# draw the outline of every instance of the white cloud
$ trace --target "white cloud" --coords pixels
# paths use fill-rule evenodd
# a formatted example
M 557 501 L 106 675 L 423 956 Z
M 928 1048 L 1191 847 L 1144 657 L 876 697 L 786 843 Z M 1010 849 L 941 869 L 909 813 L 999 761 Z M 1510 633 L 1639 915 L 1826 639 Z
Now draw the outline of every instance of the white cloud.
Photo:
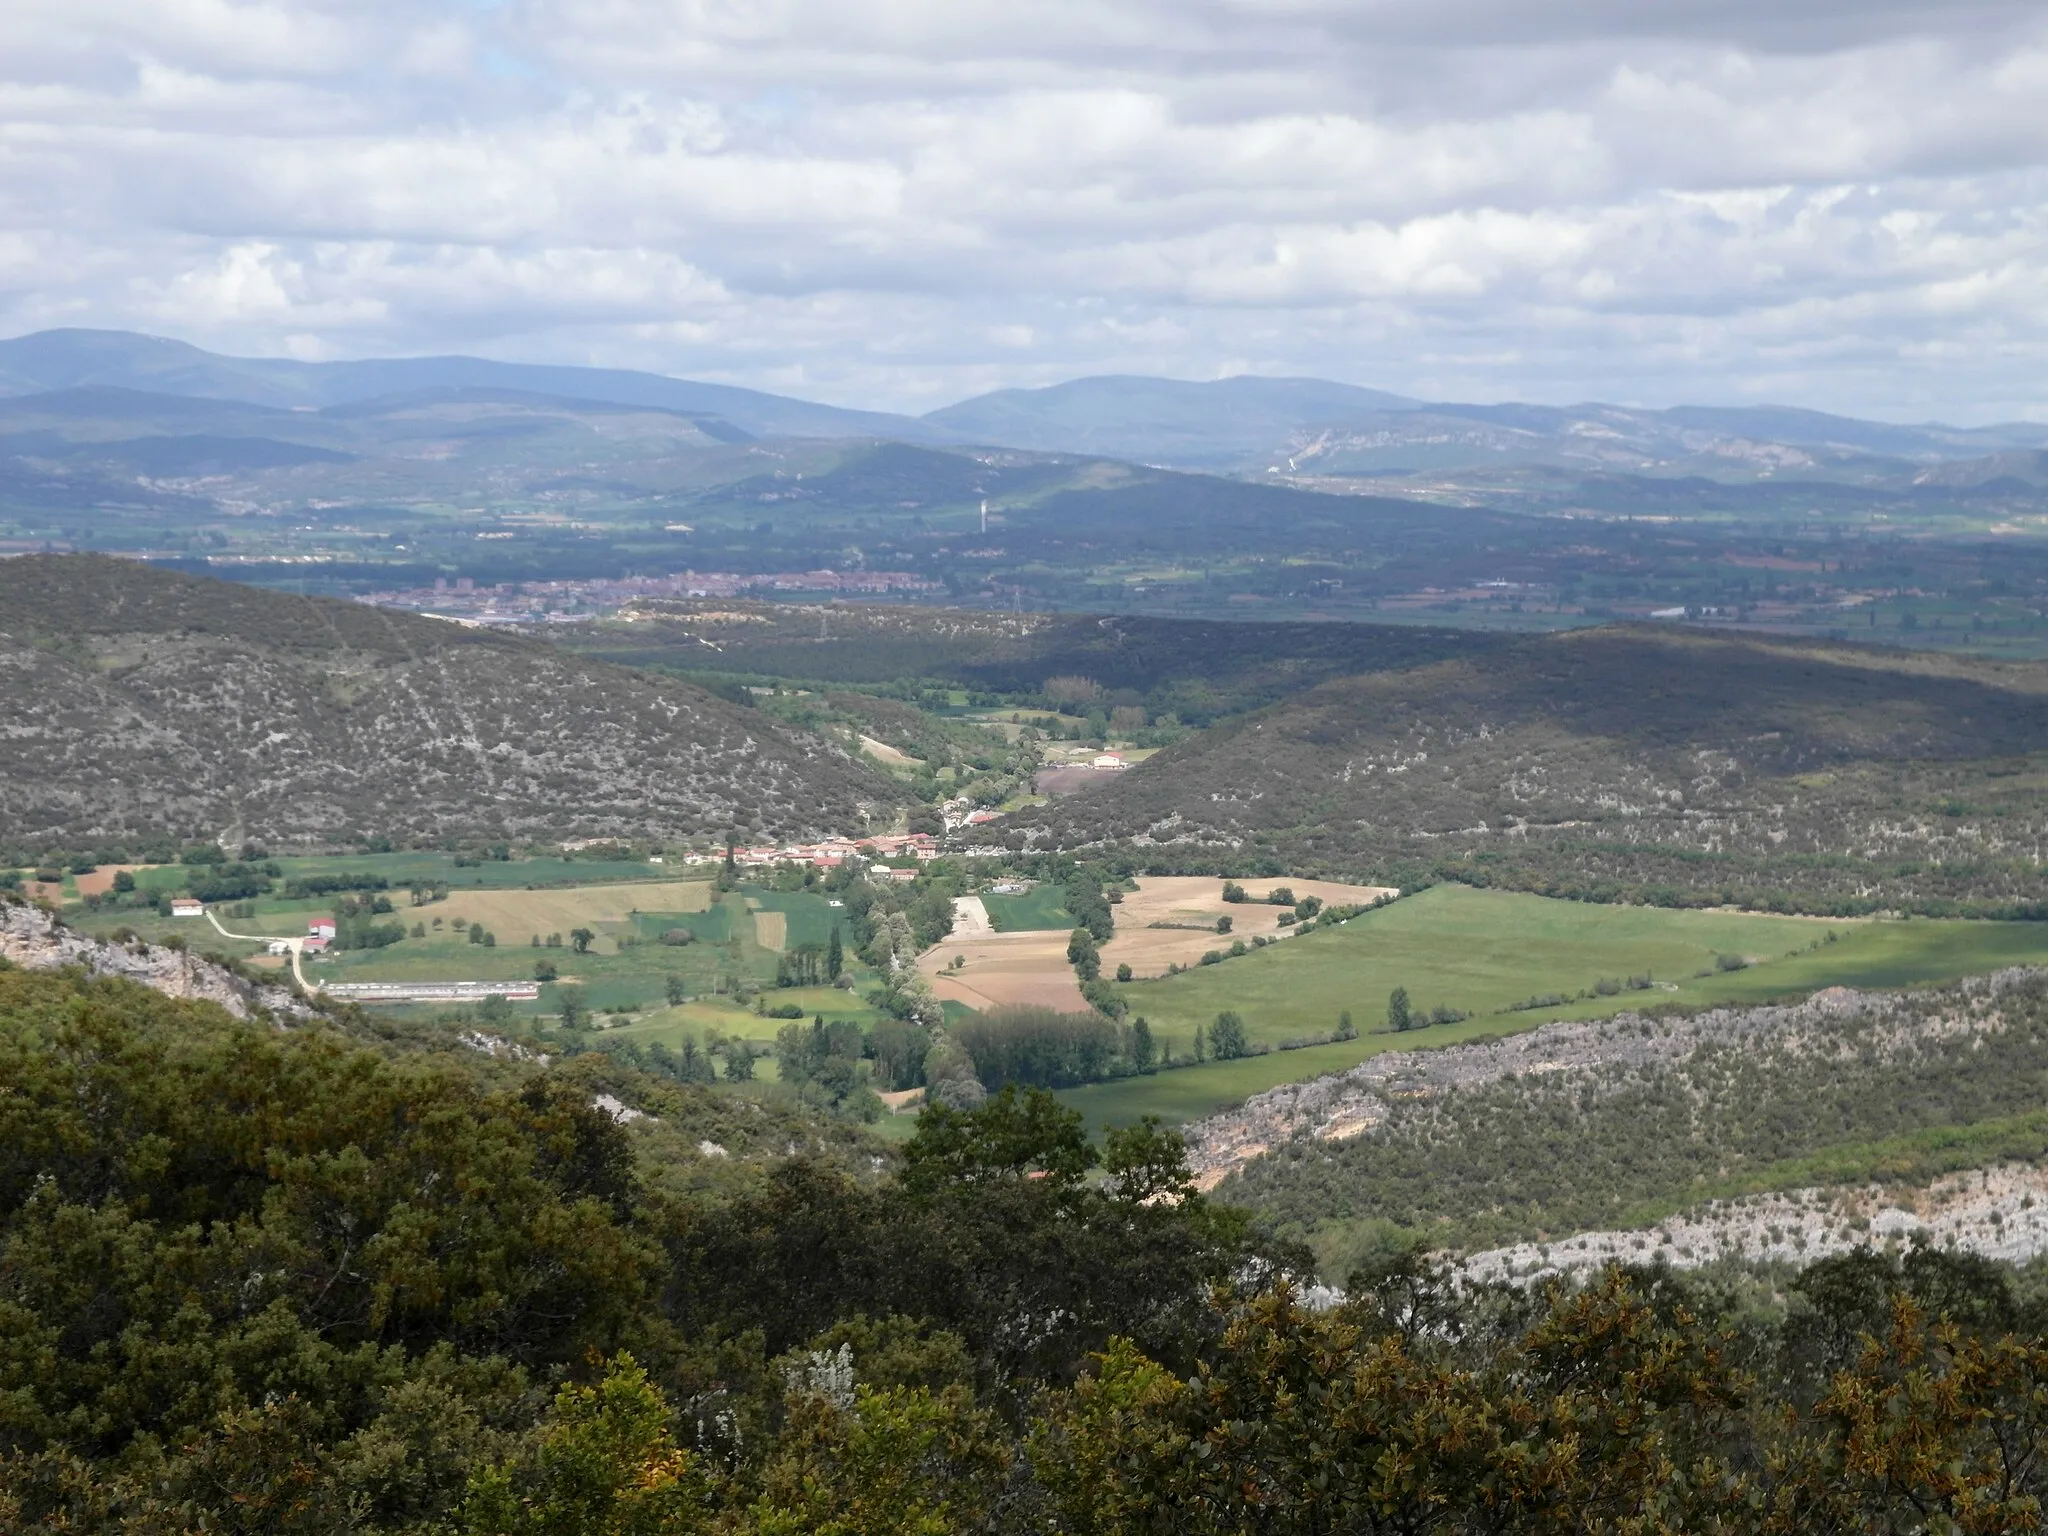
M 982 388 L 1103 371 L 1320 373 L 1412 392 L 1497 398 L 1792 399 L 1826 408 L 1975 419 L 2034 408 L 2048 338 L 2048 24 L 2036 3 L 1558 0 L 1023 0 L 12 0 L 0 26 L 0 326 L 135 325 L 230 349 L 332 356 L 446 349 L 635 366 L 916 408 Z

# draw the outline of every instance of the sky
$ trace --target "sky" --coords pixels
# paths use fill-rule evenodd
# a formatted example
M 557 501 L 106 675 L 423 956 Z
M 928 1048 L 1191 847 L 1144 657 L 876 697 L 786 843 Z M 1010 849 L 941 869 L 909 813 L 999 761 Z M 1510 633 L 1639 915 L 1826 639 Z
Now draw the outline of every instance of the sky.
M 1314 375 L 1440 399 L 1793 404 L 1897 420 L 2048 419 L 2048 6 L 2036 0 L 464 0 L 6 0 L 0 7 L 0 335 L 68 325 L 137 329 L 239 354 L 329 358 L 442 352 L 651 369 L 861 406 L 920 411 L 987 390 L 1100 373 Z

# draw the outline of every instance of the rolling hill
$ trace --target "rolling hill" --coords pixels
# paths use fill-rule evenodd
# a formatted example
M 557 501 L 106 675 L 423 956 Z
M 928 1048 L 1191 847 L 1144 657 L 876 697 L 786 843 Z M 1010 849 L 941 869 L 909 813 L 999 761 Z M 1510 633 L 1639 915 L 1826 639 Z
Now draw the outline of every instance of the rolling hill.
M 0 341 L 0 394 L 26 395 L 96 386 L 271 406 L 320 408 L 421 391 L 474 389 L 517 392 L 716 416 L 756 436 L 883 437 L 920 441 L 939 435 L 915 418 L 836 408 L 758 391 L 627 370 L 521 364 L 456 356 L 324 362 L 226 357 L 171 339 L 114 331 L 62 329 Z
M 0 670 L 10 710 L 0 736 L 0 844 L 31 853 L 173 839 L 254 838 L 276 849 L 344 846 L 372 837 L 437 842 L 593 836 L 664 840 L 859 830 L 869 818 L 892 819 L 899 792 L 833 747 L 685 684 L 574 656 L 535 641 L 341 602 L 297 597 L 96 556 L 32 556 L 0 561 Z
M 1574 405 L 1439 403 L 1329 380 L 1243 376 L 1206 382 L 1119 375 L 1082 377 L 1044 388 L 999 390 L 916 416 L 829 406 L 754 390 L 630 370 L 512 363 L 458 356 L 316 362 L 221 356 L 173 339 L 116 331 L 60 329 L 0 341 L 0 397 L 111 389 L 287 409 L 318 410 L 399 396 L 470 391 L 629 406 L 719 420 L 753 437 L 861 438 L 1098 456 L 1195 469 L 1322 476 L 1513 466 L 1698 473 L 1741 479 L 1758 473 L 1887 478 L 1929 464 L 2048 448 L 2048 427 L 2026 422 L 1978 427 L 1873 422 L 1782 406 L 1637 408 L 1593 402 Z
M 1268 855 L 1294 870 L 1416 881 L 1444 877 L 1566 895 L 1698 905 L 1732 901 L 1820 912 L 2048 910 L 2048 667 L 1641 627 L 1614 627 L 1515 640 L 1478 654 L 1328 681 L 1171 748 L 1096 793 L 1019 813 L 1014 822 L 1044 844 L 1073 847 L 1127 839 L 1163 864 Z
M 693 672 L 754 675 L 828 683 L 878 683 L 910 677 L 1005 694 L 1036 693 L 1049 677 L 1086 677 L 1107 692 L 1196 723 L 1258 707 L 1335 677 L 1415 666 L 1455 656 L 1482 655 L 1503 643 L 1497 636 L 1439 628 L 998 612 L 859 604 L 833 610 L 822 625 L 817 607 L 720 599 L 644 603 L 629 620 L 580 626 L 558 638 L 563 646 L 620 663 Z
M 1199 382 L 1132 376 L 1098 376 L 1044 388 L 1001 390 L 928 413 L 923 420 L 974 442 L 1045 451 L 1089 453 L 1163 464 L 1216 467 L 1264 453 L 1298 429 L 1315 423 L 1417 405 L 1415 401 L 1383 391 L 1313 379 L 1245 377 Z

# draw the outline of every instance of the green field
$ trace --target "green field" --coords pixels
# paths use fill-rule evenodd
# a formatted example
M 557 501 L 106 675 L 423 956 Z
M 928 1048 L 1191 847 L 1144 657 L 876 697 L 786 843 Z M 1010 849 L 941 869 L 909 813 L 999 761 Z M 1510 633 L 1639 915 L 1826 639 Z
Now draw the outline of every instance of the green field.
M 1251 1041 L 1268 1045 L 1331 1033 L 1342 1010 L 1350 1009 L 1361 1038 L 1069 1090 L 1060 1095 L 1096 1124 L 1121 1123 L 1150 1112 L 1174 1121 L 1200 1118 L 1273 1086 L 1343 1069 L 1381 1051 L 1447 1044 L 1526 1029 L 1555 1019 L 1596 1017 L 1654 1005 L 1746 1004 L 1803 995 L 1829 985 L 1880 988 L 1927 984 L 2023 964 L 2048 964 L 2048 924 L 1925 920 L 1835 922 L 1720 912 L 1600 906 L 1446 884 L 1329 928 L 1216 965 L 1120 988 L 1135 1014 L 1143 1014 L 1167 1048 L 1185 1055 L 1196 1027 L 1227 1008 L 1241 1013 Z M 1394 1034 L 1383 1032 L 1389 992 L 1404 986 L 1419 1009 L 1443 1005 L 1473 1015 L 1464 1021 Z M 1655 989 L 1586 997 L 1546 1009 L 1507 1012 L 1509 1005 L 1540 993 L 1578 994 L 1602 980 L 1646 973 L 1657 979 Z M 1738 971 L 1713 969 L 1718 954 L 1740 954 L 1752 963 Z
M 409 937 L 383 948 L 342 951 L 308 963 L 309 978 L 326 982 L 532 979 L 541 961 L 554 965 L 561 980 L 543 987 L 539 1002 L 514 1005 L 521 1014 L 559 1013 L 566 982 L 592 1011 L 662 1008 L 671 976 L 679 979 L 688 994 L 708 999 L 723 982 L 741 980 L 768 987 L 776 975 L 777 955 L 757 943 L 749 899 L 784 916 L 792 943 L 824 943 L 843 914 L 821 894 L 747 889 L 718 896 L 703 912 L 620 912 L 614 865 L 587 863 L 564 865 L 593 875 L 575 886 L 504 880 L 484 886 L 485 895 L 464 897 L 465 885 L 455 885 L 448 900 L 412 906 L 407 890 L 415 875 L 387 894 L 395 910 L 377 921 L 405 925 Z M 124 926 L 153 941 L 179 937 L 195 949 L 255 960 L 263 945 L 225 939 L 205 920 L 163 918 L 148 910 L 87 911 L 74 907 L 69 918 L 84 930 L 105 933 Z M 215 905 L 226 928 L 245 935 L 302 935 L 308 914 L 333 911 L 335 897 L 291 898 L 256 897 L 253 917 L 229 917 L 226 903 Z M 772 991 L 766 993 L 770 1005 L 794 1001 L 834 1017 L 866 1014 L 866 1005 L 851 994 L 820 989 Z M 471 909 L 504 907 L 507 914 L 490 918 L 496 945 L 473 944 L 451 924 L 466 903 Z M 571 945 L 537 948 L 528 943 L 532 930 L 563 932 L 586 920 L 598 937 L 589 953 L 577 954 Z M 608 899 L 616 921 L 576 915 L 584 896 Z M 677 946 L 660 942 L 660 934 L 676 927 L 690 931 L 695 942 Z M 516 870 L 560 861 L 529 861 L 495 868 Z M 528 907 L 554 915 L 522 920 Z M 420 938 L 409 935 L 415 924 L 428 929 Z M 847 962 L 862 975 L 858 961 L 849 952 Z
M 744 908 L 740 909 L 736 918 L 734 902 L 720 899 L 704 912 L 672 913 L 651 912 L 634 914 L 633 922 L 639 936 L 647 942 L 658 942 L 662 934 L 672 929 L 681 928 L 691 933 L 697 942 L 714 945 L 730 942 L 738 929 L 748 927 Z
M 632 880 L 670 880 L 688 877 L 683 867 L 649 863 L 645 859 L 603 860 L 538 857 L 456 864 L 456 855 L 443 852 L 407 851 L 382 854 L 287 857 L 276 860 L 286 880 L 335 875 L 370 875 L 385 878 L 392 888 L 402 891 L 415 884 L 484 888 L 608 884 Z
M 1022 895 L 983 895 L 982 901 L 997 932 L 1065 930 L 1074 927 L 1075 919 L 1063 906 L 1064 888 L 1057 885 L 1043 884 Z
M 807 945 L 827 946 L 834 926 L 844 927 L 843 909 L 831 907 L 829 899 L 810 892 L 778 892 L 750 885 L 741 887 L 743 894 L 757 904 L 759 911 L 783 913 L 787 927 L 786 948 L 791 950 Z

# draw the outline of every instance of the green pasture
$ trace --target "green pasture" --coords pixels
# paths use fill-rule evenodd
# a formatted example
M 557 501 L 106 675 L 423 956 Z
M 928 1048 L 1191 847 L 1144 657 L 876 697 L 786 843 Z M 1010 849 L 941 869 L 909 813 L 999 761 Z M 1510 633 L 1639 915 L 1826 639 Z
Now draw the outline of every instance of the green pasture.
M 1075 926 L 1075 918 L 1063 907 L 1064 887 L 1044 883 L 1021 895 L 983 895 L 982 900 L 994 929 L 999 932 L 1065 930 Z
M 1383 1025 L 1391 990 L 1404 986 L 1418 1011 L 1442 1006 L 1473 1015 L 1498 1013 L 1539 994 L 1591 991 L 1599 981 L 1649 975 L 1660 989 L 1596 1000 L 1595 1012 L 1668 999 L 1722 955 L 1740 955 L 1760 969 L 1835 932 L 1847 936 L 1857 925 L 1745 914 L 1588 904 L 1446 884 L 1353 918 L 1223 962 L 1119 988 L 1134 1013 L 1189 1044 L 1196 1023 L 1209 1023 L 1224 1008 L 1240 1012 L 1252 1041 L 1269 1044 L 1332 1032 L 1346 1009 L 1362 1033 Z M 1539 1017 L 1583 1016 L 1567 1008 L 1546 1010 Z
M 1329 1034 L 1348 1008 L 1360 1038 L 1069 1090 L 1061 1095 L 1097 1124 L 1126 1122 L 1148 1112 L 1176 1122 L 1208 1115 L 1270 1087 L 1344 1069 L 1382 1050 L 1421 1048 L 1518 1031 L 1557 1019 L 1601 1017 L 1642 1007 L 1748 1004 L 1802 996 L 1832 984 L 1872 989 L 1931 984 L 2014 965 L 2048 964 L 2048 924 L 1916 919 L 1854 922 L 1595 905 L 1446 884 L 1322 930 L 1221 963 L 1119 988 L 1135 1015 L 1144 1015 L 1166 1051 L 1188 1054 L 1197 1022 L 1208 1026 L 1224 1008 L 1241 1014 L 1252 1042 L 1269 1046 Z M 1404 986 L 1418 1012 L 1442 1005 L 1471 1015 L 1465 1021 L 1395 1034 L 1384 1032 L 1388 994 Z M 1578 997 L 1604 978 L 1618 981 L 1648 973 L 1657 983 L 1651 990 Z M 1542 993 L 1563 993 L 1574 1000 L 1538 1010 L 1509 1011 L 1510 1005 Z M 1717 955 L 1741 955 L 1746 969 L 1719 971 Z
M 843 941 L 850 942 L 844 932 L 845 913 L 843 909 L 832 907 L 829 898 L 810 892 L 780 892 L 749 885 L 741 888 L 744 895 L 754 901 L 762 911 L 783 913 L 786 922 L 787 948 L 792 950 L 805 945 L 827 946 L 834 926 L 841 927 Z
M 761 891 L 723 893 L 706 912 L 636 913 L 628 923 L 601 926 L 600 940 L 589 953 L 577 954 L 571 946 L 533 947 L 520 935 L 498 933 L 495 947 L 471 943 L 463 932 L 431 925 L 446 909 L 440 902 L 413 907 L 402 888 L 389 893 L 395 911 L 376 920 L 403 924 L 409 937 L 383 948 L 334 952 L 307 962 L 309 980 L 333 982 L 535 979 L 536 963 L 548 961 L 592 1010 L 661 1007 L 671 975 L 679 977 L 688 994 L 710 996 L 724 977 L 766 985 L 776 974 L 776 955 L 756 943 L 746 896 L 785 916 L 791 943 L 824 943 L 843 914 L 818 893 Z M 252 917 L 228 917 L 226 902 L 215 906 L 226 928 L 259 937 L 249 942 L 225 939 L 204 919 L 171 919 L 149 911 L 73 912 L 78 927 L 101 934 L 125 927 L 154 942 L 181 937 L 192 949 L 246 959 L 262 954 L 264 937 L 303 935 L 307 913 L 332 911 L 333 897 L 295 899 L 255 897 Z M 766 992 L 770 1005 L 792 1001 L 828 1017 L 871 1018 L 872 1010 L 855 993 L 818 988 Z M 560 985 L 548 985 L 538 1004 L 516 1004 L 521 1013 L 554 1013 L 560 1009 Z M 689 930 L 696 941 L 683 946 L 660 943 L 660 934 L 675 927 Z M 415 923 L 428 927 L 424 937 L 409 936 Z M 601 874 L 609 866 L 583 865 Z
M 720 898 L 705 911 L 690 913 L 637 913 L 632 920 L 638 935 L 646 944 L 658 944 L 662 934 L 676 928 L 685 929 L 700 944 L 723 944 L 733 941 L 736 931 L 735 911 L 728 898 Z M 743 906 L 738 913 L 740 918 L 746 917 Z M 744 925 L 750 930 L 749 922 Z
M 402 891 L 415 884 L 487 888 L 609 884 L 633 880 L 669 880 L 686 877 L 683 865 L 651 864 L 644 860 L 590 860 L 546 856 L 495 860 L 457 866 L 452 852 L 403 851 L 385 854 L 284 857 L 276 860 L 286 880 L 339 875 L 367 875 L 385 878 L 393 889 Z

